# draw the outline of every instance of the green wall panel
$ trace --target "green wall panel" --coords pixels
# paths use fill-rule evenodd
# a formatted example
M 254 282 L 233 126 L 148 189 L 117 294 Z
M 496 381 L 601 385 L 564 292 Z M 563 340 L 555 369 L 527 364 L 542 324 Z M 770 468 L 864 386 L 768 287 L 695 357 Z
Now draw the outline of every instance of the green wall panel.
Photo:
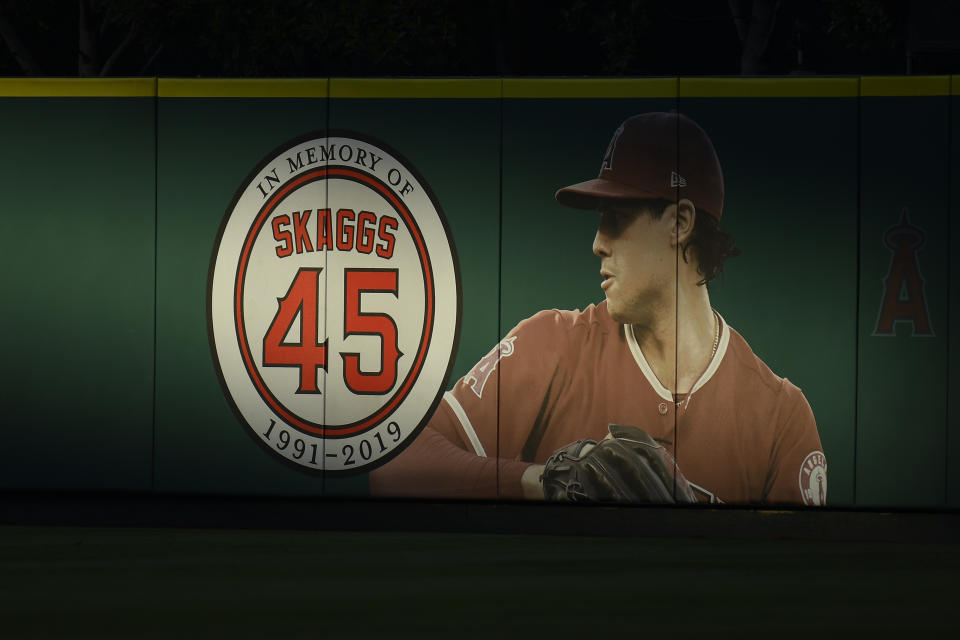
M 158 149 L 157 381 L 156 491 L 165 492 L 264 494 L 323 494 L 323 476 L 306 474 L 283 464 L 261 448 L 232 410 L 219 381 L 208 338 L 207 319 L 207 283 L 211 257 L 224 213 L 247 175 L 276 147 L 306 132 L 325 129 L 327 121 L 326 99 L 160 98 L 158 109 Z
M 149 98 L 6 98 L 0 100 L 0 189 L 4 194 L 0 223 L 0 237 L 4 238 L 3 267 L 0 282 L 5 307 L 2 349 L 4 360 L 0 466 L 0 487 L 67 490 L 148 490 L 151 484 L 154 269 L 154 101 Z
M 742 334 L 756 354 L 778 375 L 800 387 L 812 408 L 828 464 L 828 505 L 851 505 L 854 500 L 854 454 L 857 204 L 857 102 L 851 98 L 680 98 L 680 110 L 698 122 L 711 136 L 722 164 L 726 186 L 722 226 L 732 234 L 742 254 L 727 261 L 724 276 L 711 285 L 711 301 L 732 327 Z
M 870 97 L 861 100 L 861 192 L 859 360 L 858 373 L 859 399 L 857 429 L 857 506 L 895 506 L 926 507 L 945 506 L 948 337 L 948 154 L 948 97 Z M 908 217 L 911 248 L 904 259 L 917 266 L 920 282 L 887 277 L 896 256 L 887 231 L 900 223 L 904 211 Z M 894 301 L 913 301 L 928 319 L 930 332 L 923 331 L 918 322 L 896 320 L 891 334 L 885 336 L 881 322 L 886 283 L 901 290 L 889 292 Z M 925 304 L 918 298 L 921 289 Z M 897 318 L 906 318 L 901 309 Z
M 445 215 L 459 261 L 462 302 L 460 337 L 450 377 L 442 388 L 448 388 L 487 352 L 497 340 L 497 323 L 499 216 L 499 168 L 500 146 L 499 101 L 495 99 L 466 100 L 455 98 L 413 99 L 403 98 L 333 98 L 330 103 L 330 129 L 352 131 L 370 137 L 404 157 L 428 185 Z M 353 398 L 327 392 L 327 408 Z M 328 494 L 339 490 L 330 485 Z

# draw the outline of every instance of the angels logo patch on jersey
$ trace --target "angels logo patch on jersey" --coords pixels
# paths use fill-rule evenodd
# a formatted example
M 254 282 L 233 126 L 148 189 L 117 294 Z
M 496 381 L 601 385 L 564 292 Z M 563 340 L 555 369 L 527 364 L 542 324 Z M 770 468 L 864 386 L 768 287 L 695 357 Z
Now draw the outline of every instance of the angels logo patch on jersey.
M 515 349 L 514 344 L 517 336 L 514 336 L 503 340 L 481 360 L 477 363 L 464 379 L 464 383 L 468 385 L 478 399 L 482 397 L 484 388 L 488 379 L 495 369 L 502 358 L 513 355 Z
M 799 483 L 804 505 L 821 506 L 826 505 L 827 483 L 827 466 L 824 454 L 818 450 L 807 455 L 801 466 L 799 477 Z
M 208 314 L 211 344 L 224 388 L 250 435 L 279 458 L 303 470 L 339 474 L 367 471 L 393 457 L 414 438 L 438 404 L 452 364 L 459 332 L 460 288 L 456 252 L 441 209 L 428 185 L 405 158 L 382 143 L 353 132 L 335 131 L 305 135 L 284 145 L 267 156 L 240 187 L 223 220 L 210 268 Z

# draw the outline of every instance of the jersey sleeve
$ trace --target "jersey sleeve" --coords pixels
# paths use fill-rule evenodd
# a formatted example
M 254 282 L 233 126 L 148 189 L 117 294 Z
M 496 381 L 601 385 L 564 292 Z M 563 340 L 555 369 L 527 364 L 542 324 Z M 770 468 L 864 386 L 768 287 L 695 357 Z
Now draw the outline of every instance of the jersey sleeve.
M 522 322 L 456 384 L 444 400 L 452 417 L 453 431 L 444 435 L 452 439 L 456 438 L 479 455 L 494 456 L 506 459 L 518 459 L 524 456 L 524 447 L 534 426 L 550 413 L 560 395 L 559 391 L 565 380 L 563 361 L 569 352 L 568 346 L 570 325 L 559 311 L 544 311 Z
M 522 498 L 520 478 L 530 462 L 522 459 L 524 445 L 538 419 L 555 398 L 564 326 L 559 312 L 546 310 L 520 323 L 447 392 L 424 430 L 411 445 L 394 460 L 371 473 L 371 493 L 377 495 L 497 498 Z
M 529 464 L 479 456 L 458 446 L 442 435 L 436 427 L 439 418 L 435 415 L 431 422 L 402 453 L 385 465 L 370 473 L 370 495 L 386 497 L 457 498 L 498 498 L 519 499 L 523 498 L 520 482 L 520 477 Z
M 784 379 L 777 415 L 777 425 L 771 453 L 771 463 L 764 494 L 764 502 L 770 504 L 822 506 L 826 503 L 827 479 L 827 466 L 813 413 L 806 399 L 796 386 Z

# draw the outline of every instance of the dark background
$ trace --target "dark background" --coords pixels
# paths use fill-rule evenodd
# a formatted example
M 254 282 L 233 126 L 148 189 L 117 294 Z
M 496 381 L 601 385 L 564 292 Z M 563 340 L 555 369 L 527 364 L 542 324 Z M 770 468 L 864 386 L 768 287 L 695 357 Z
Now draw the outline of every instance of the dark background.
M 0 0 L 0 76 L 166 76 L 246 77 L 449 76 L 543 76 L 566 75 L 609 76 L 911 74 L 955 73 L 960 63 L 960 5 L 942 0 L 683 0 L 670 2 L 647 0 L 486 0 L 470 2 L 447 0 L 247 0 L 240 3 L 217 0 Z

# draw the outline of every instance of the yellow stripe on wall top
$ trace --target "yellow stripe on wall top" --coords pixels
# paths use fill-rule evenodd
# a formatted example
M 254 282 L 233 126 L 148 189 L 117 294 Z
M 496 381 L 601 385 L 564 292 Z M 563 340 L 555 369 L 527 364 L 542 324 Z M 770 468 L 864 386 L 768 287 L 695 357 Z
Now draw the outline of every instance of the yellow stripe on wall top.
M 330 82 L 330 98 L 500 98 L 501 80 L 497 78 L 439 78 L 383 79 L 361 78 L 332 78 Z
M 842 78 L 791 77 L 782 78 L 679 78 L 679 94 L 681 98 L 782 98 L 805 97 L 856 97 L 858 93 L 858 77 Z
M 99 78 L 0 78 L 0 97 L 138 97 L 185 98 L 403 98 L 420 99 L 453 98 L 469 99 L 576 98 L 752 98 L 944 96 L 960 95 L 960 76 L 866 76 L 860 77 L 698 78 L 423 78 L 396 79 L 372 78 L 258 79 Z
M 156 78 L 0 78 L 0 97 L 152 97 L 156 95 Z
M 329 89 L 329 80 L 325 78 L 311 79 L 171 79 L 161 78 L 158 82 L 158 95 L 162 98 L 327 98 Z
M 931 96 L 945 96 L 950 95 L 951 87 L 951 76 L 866 76 L 861 79 L 861 95 L 867 97 Z
M 507 78 L 503 80 L 503 98 L 676 98 L 678 78 L 551 78 L 529 79 Z

